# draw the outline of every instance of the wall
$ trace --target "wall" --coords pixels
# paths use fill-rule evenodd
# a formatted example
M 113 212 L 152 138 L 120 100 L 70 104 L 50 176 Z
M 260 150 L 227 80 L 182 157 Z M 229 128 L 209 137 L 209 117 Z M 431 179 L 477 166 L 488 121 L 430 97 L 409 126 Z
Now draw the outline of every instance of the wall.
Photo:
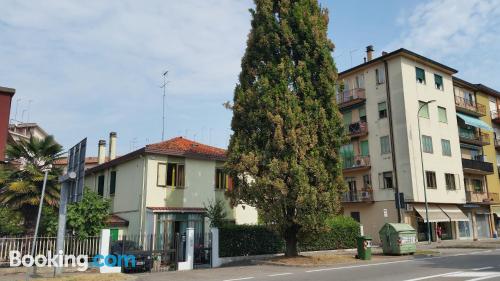
M 10 112 L 12 95 L 13 97 L 15 90 L 11 89 L 11 92 L 3 92 L 0 86 L 0 160 L 4 160 L 5 156 L 5 150 L 7 141 Z

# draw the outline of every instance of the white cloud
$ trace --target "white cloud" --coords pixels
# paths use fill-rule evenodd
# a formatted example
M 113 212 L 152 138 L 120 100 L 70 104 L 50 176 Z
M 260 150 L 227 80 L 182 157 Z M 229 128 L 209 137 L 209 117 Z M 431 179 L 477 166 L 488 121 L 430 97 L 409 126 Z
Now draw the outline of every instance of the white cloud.
M 459 70 L 458 76 L 471 80 L 476 83 L 485 83 L 500 88 L 500 83 L 496 78 L 497 74 L 490 71 L 494 69 L 496 73 L 500 72 L 500 62 L 497 57 L 500 52 L 500 2 L 493 0 L 436 0 L 418 4 L 412 11 L 407 10 L 403 12 L 397 22 L 401 25 L 404 30 L 400 38 L 391 43 L 389 49 L 404 47 L 445 63 Z
M 223 124 L 205 124 L 204 113 L 217 110 L 204 108 L 232 98 L 233 89 L 240 71 L 240 63 L 250 25 L 250 15 L 248 10 L 252 5 L 251 1 L 215 0 L 186 0 L 124 1 L 112 0 L 62 1 L 54 0 L 25 2 L 21 1 L 0 0 L 0 81 L 0 85 L 17 88 L 16 98 L 23 98 L 24 103 L 29 99 L 33 100 L 31 116 L 65 145 L 69 145 L 85 134 L 94 140 L 105 136 L 109 130 L 116 130 L 125 138 L 131 139 L 137 136 L 157 139 L 161 118 L 160 95 L 161 74 L 165 69 L 169 69 L 168 104 L 167 126 L 171 128 L 171 135 L 188 128 L 192 131 L 203 127 L 226 131 L 230 121 L 225 119 Z M 206 100 L 206 104 L 198 103 L 193 112 L 186 113 L 182 108 L 187 104 L 201 99 Z M 218 145 L 224 145 L 228 135 L 224 135 L 213 142 Z

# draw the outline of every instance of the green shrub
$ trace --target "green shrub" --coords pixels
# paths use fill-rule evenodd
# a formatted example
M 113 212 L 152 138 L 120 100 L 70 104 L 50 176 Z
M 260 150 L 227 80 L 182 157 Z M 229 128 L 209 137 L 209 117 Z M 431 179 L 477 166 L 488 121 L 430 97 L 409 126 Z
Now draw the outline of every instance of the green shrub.
M 356 248 L 356 237 L 359 236 L 359 223 L 350 217 L 342 216 L 337 216 L 327 219 L 326 224 L 327 228 L 322 231 L 317 231 L 308 233 L 304 232 L 301 236 L 301 240 L 299 243 L 299 247 L 300 251 L 312 251 L 327 250 Z
M 264 226 L 254 225 L 228 225 L 220 228 L 219 233 L 219 246 L 220 256 L 223 257 L 269 254 L 282 253 L 284 244 L 279 235 Z

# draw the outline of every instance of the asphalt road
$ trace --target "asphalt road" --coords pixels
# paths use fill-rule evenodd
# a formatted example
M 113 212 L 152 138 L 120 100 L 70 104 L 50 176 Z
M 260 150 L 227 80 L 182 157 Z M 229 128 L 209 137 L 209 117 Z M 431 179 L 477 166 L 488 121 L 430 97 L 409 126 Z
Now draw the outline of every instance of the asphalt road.
M 174 272 L 156 273 L 136 275 L 137 279 L 145 281 L 168 280 L 185 281 L 196 280 L 219 281 L 259 280 L 272 281 L 318 281 L 367 280 L 371 281 L 384 280 L 413 281 L 424 280 L 435 281 L 439 280 L 456 281 L 500 280 L 500 249 L 492 250 L 476 250 L 435 257 L 420 257 L 396 258 L 385 261 L 360 263 L 351 265 L 324 267 L 314 267 L 310 268 L 281 266 L 257 265 L 198 270 L 183 272 Z

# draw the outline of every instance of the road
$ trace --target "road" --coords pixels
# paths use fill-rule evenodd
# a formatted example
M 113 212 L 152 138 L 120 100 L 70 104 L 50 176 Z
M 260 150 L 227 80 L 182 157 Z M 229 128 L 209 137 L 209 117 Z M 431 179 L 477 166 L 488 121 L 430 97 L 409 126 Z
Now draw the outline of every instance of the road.
M 385 280 L 412 281 L 424 280 L 433 281 L 443 280 L 450 281 L 457 281 L 500 280 L 500 248 L 490 250 L 475 250 L 433 257 L 417 257 L 395 258 L 385 261 L 360 263 L 352 265 L 325 267 L 314 267 L 310 268 L 281 266 L 257 265 L 188 271 L 184 272 L 174 272 L 156 273 L 136 275 L 139 280 L 148 281 L 165 280 L 188 281 L 194 280 L 219 281 L 237 281 L 241 280 L 258 281 L 262 280 L 269 281 L 344 281 L 362 280 L 369 281 Z

